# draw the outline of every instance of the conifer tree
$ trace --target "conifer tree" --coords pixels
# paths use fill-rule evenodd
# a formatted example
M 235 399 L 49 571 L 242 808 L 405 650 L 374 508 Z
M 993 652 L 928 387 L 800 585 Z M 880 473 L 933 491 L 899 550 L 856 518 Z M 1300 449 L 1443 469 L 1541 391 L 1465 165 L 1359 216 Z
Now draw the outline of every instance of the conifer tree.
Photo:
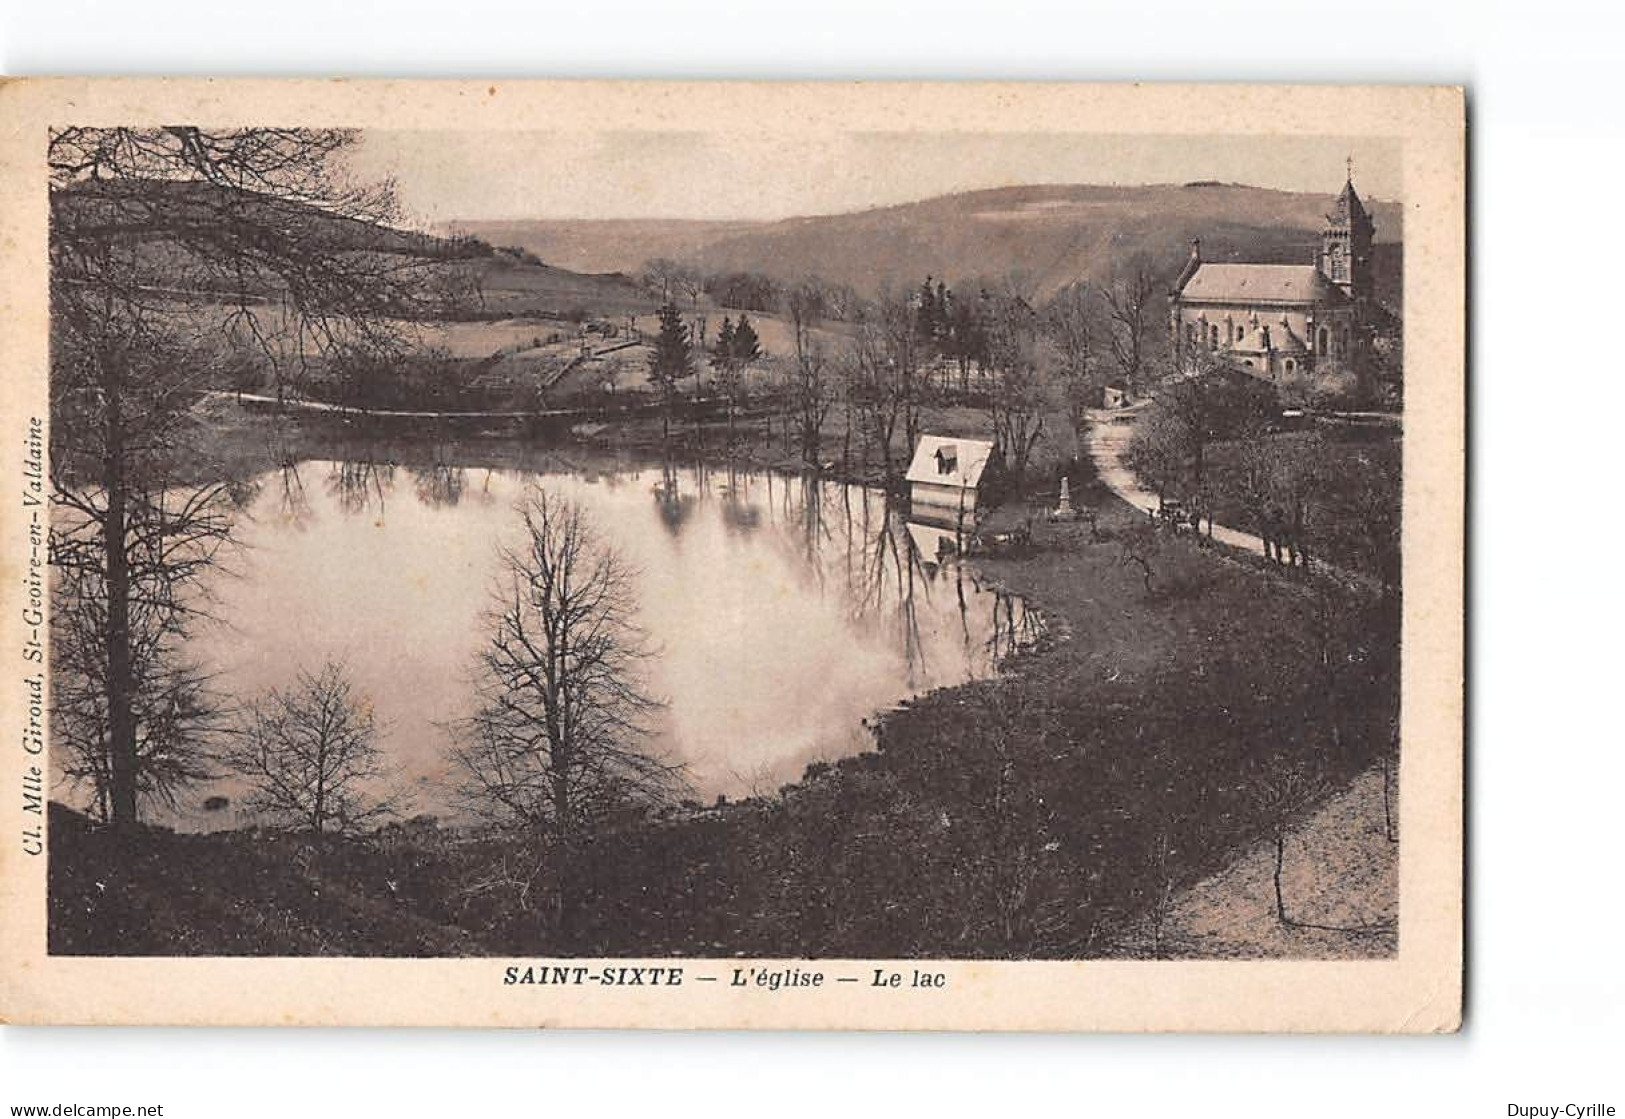
M 929 344 L 937 337 L 939 317 L 936 295 L 931 276 L 927 276 L 920 287 L 916 320 L 918 337 L 922 343 Z
M 732 352 L 738 368 L 742 369 L 762 357 L 758 335 L 746 314 L 742 313 L 734 333 Z
M 735 354 L 737 331 L 730 317 L 725 317 L 711 352 L 711 361 L 714 371 L 715 382 L 726 403 L 730 446 L 732 441 L 735 407 L 739 392 L 739 367 Z
M 668 301 L 659 308 L 659 331 L 650 360 L 650 377 L 661 397 L 663 438 L 669 438 L 670 416 L 679 381 L 693 373 L 693 356 L 689 329 L 674 303 Z
M 734 359 L 733 349 L 735 334 L 735 328 L 730 317 L 725 316 L 710 354 L 712 364 L 720 376 L 724 375 Z

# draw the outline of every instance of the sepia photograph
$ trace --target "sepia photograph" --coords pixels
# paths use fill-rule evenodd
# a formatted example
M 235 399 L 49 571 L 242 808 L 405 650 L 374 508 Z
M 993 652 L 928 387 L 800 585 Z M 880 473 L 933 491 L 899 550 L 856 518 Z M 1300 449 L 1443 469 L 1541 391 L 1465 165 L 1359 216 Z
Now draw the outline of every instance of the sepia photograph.
M 202 103 L 50 105 L 26 169 L 8 163 L 8 198 L 37 197 L 38 405 L 17 403 L 24 495 L 7 532 L 25 541 L 23 753 L 31 760 L 21 861 L 43 861 L 39 940 L 49 960 L 287 958 L 489 961 L 490 988 L 595 985 L 758 989 L 974 988 L 954 962 L 1399 964 L 1424 916 L 1459 971 L 1460 703 L 1460 458 L 1461 103 L 1441 90 L 1341 91 L 1303 91 L 1317 128 L 1175 130 L 1148 105 L 1143 127 L 1038 118 L 750 128 L 707 126 L 700 111 L 596 118 L 406 119 Z M 1444 856 L 1426 915 L 1400 879 L 1434 848 Z M 1447 993 L 1420 1028 L 1460 1021 Z M 1411 689 L 1443 668 L 1444 700 Z M 1428 148 L 1404 127 L 1406 107 L 1431 130 Z

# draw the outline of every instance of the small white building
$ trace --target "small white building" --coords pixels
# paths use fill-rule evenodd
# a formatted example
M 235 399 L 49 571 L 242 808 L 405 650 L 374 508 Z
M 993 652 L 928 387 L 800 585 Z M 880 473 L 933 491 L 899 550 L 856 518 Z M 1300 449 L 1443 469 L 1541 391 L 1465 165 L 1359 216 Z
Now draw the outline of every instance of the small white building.
M 950 523 L 975 523 L 983 476 L 992 454 L 992 444 L 987 441 L 930 435 L 921 435 L 905 478 L 910 485 L 911 517 L 925 517 Z

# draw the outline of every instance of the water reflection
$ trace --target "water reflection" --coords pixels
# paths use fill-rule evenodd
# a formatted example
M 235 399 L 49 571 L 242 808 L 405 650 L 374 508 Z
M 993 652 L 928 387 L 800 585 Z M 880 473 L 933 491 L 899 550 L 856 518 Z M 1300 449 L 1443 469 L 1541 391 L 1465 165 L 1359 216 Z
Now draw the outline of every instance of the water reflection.
M 302 530 L 309 521 L 312 515 L 309 497 L 305 488 L 303 474 L 297 463 L 286 463 L 278 468 L 268 485 L 274 488 L 277 500 L 275 512 L 281 523 L 296 530 Z
M 662 747 L 688 764 L 697 790 L 706 797 L 768 791 L 798 776 L 805 764 L 867 748 L 863 718 L 913 693 L 991 673 L 1000 660 L 1037 637 L 1043 621 L 1016 598 L 979 584 L 957 561 L 953 532 L 907 523 L 879 492 L 822 479 L 668 463 L 636 468 L 569 465 L 540 474 L 459 466 L 443 459 L 403 469 L 411 485 L 397 487 L 393 463 L 359 456 L 345 461 L 289 464 L 263 479 L 242 533 L 249 547 L 239 575 L 216 588 L 227 625 L 198 636 L 200 651 L 242 695 L 285 684 L 299 668 L 341 656 L 375 703 L 390 748 L 418 793 L 418 810 L 443 811 L 447 726 L 466 713 L 473 656 L 486 637 L 479 622 L 495 572 L 494 545 L 517 525 L 511 505 L 530 477 L 583 506 L 639 573 L 640 621 L 657 651 L 651 684 L 668 701 L 656 730 Z
M 415 495 L 420 502 L 432 508 L 455 506 L 461 501 L 466 483 L 466 469 L 437 461 L 433 465 L 409 468 Z
M 393 491 L 395 466 L 392 462 L 380 462 L 369 457 L 343 460 L 327 464 L 327 490 L 334 498 L 338 510 L 346 515 L 375 514 L 381 526 L 384 518 L 387 497 Z

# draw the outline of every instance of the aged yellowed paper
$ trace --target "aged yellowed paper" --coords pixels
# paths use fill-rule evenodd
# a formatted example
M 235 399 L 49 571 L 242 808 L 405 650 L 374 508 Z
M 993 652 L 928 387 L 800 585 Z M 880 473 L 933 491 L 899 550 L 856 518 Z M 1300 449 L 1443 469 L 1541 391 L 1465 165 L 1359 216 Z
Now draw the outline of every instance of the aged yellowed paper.
M 1465 304 L 1464 106 L 1459 88 L 898 83 L 366 82 L 58 79 L 0 85 L 0 283 L 5 495 L 0 1014 L 14 1022 L 1068 1030 L 1441 1031 L 1461 1017 Z

